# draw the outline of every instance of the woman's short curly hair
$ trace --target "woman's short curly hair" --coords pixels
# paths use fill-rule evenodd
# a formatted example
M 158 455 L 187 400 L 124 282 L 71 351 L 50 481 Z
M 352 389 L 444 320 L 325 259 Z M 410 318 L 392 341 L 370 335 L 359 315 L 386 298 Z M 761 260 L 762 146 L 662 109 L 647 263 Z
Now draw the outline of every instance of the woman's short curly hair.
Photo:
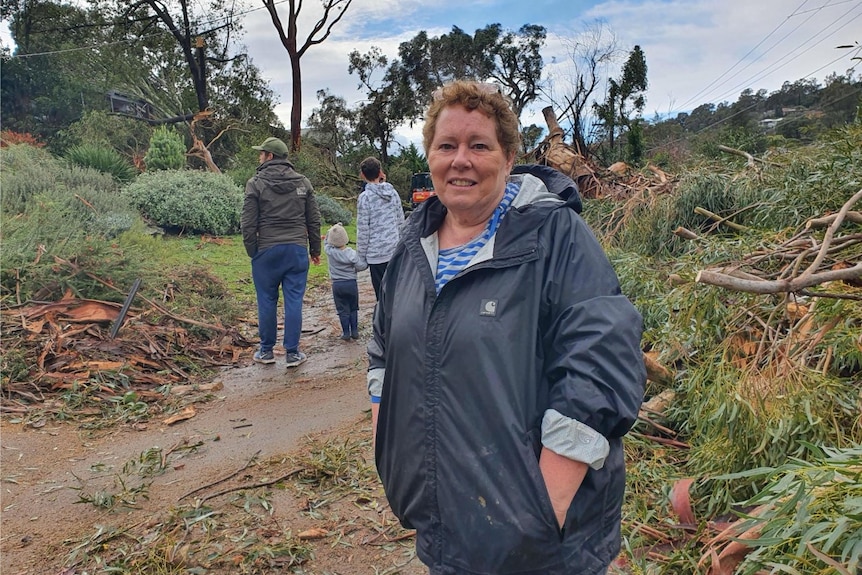
M 497 85 L 470 80 L 457 80 L 443 86 L 434 92 L 431 104 L 426 112 L 423 130 L 423 144 L 427 155 L 436 131 L 436 125 L 440 114 L 444 108 L 459 105 L 464 107 L 469 111 L 478 110 L 496 122 L 497 138 L 506 154 L 516 155 L 520 146 L 520 129 L 518 116 L 514 112 L 509 98 L 505 96 Z

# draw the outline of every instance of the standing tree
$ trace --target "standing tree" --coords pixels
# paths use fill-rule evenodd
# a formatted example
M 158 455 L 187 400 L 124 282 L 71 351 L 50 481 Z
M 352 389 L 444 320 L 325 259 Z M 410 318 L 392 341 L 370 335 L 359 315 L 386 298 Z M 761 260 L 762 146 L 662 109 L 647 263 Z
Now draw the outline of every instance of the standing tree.
M 290 119 L 291 147 L 292 151 L 299 151 L 301 144 L 302 83 L 301 64 L 301 58 L 311 46 L 319 44 L 328 38 L 333 28 L 342 19 L 353 0 L 322 0 L 323 14 L 317 21 L 301 46 L 298 43 L 298 33 L 297 23 L 302 6 L 302 0 L 287 0 L 288 8 L 287 27 L 286 31 L 275 5 L 283 1 L 269 0 L 263 0 L 264 5 L 269 13 L 281 41 L 288 53 L 292 71 L 292 102 Z M 328 22 L 331 16 L 332 20 Z
M 593 103 L 594 111 L 602 123 L 611 153 L 614 152 L 616 135 L 624 129 L 628 129 L 639 116 L 645 105 L 644 93 L 647 87 L 647 67 L 644 55 L 640 47 L 636 45 L 630 54 L 623 68 L 622 77 L 618 80 L 610 79 L 607 96 L 605 103 Z
M 517 33 L 509 32 L 503 33 L 498 23 L 476 32 L 477 37 L 484 32 L 495 31 L 495 38 L 490 47 L 490 54 L 493 58 L 494 65 L 490 72 L 489 77 L 497 82 L 512 100 L 515 112 L 519 117 L 526 106 L 537 98 L 541 85 L 541 79 L 544 62 L 540 52 L 546 38 L 546 29 L 542 26 L 526 24 Z
M 416 98 L 405 78 L 401 63 L 396 61 L 387 67 L 388 60 L 377 47 L 372 47 L 364 56 L 355 51 L 350 54 L 349 72 L 358 74 L 360 81 L 360 88 L 367 90 L 367 101 L 358 108 L 357 133 L 376 149 L 384 166 L 388 165 L 389 154 L 388 150 L 393 140 L 396 129 L 406 120 L 411 119 L 417 112 Z M 374 71 L 384 70 L 384 76 L 379 83 L 372 81 Z
M 318 147 L 327 151 L 327 156 L 333 167 L 337 170 L 337 158 L 348 156 L 356 147 L 354 138 L 356 121 L 356 112 L 348 108 L 344 98 L 334 95 L 327 90 L 318 90 L 317 95 L 320 106 L 312 111 L 308 121 L 310 132 L 309 136 Z
M 525 25 L 517 32 L 504 32 L 499 24 L 492 24 L 477 30 L 472 38 L 457 27 L 453 27 L 452 31 L 439 37 L 429 38 L 424 31 L 399 46 L 403 81 L 414 99 L 413 112 L 415 119 L 430 99 L 434 89 L 449 81 L 460 78 L 470 78 L 482 81 L 492 80 L 497 82 L 506 95 L 513 101 L 516 113 L 520 114 L 526 106 L 537 98 L 543 65 L 540 53 L 546 37 L 545 28 L 537 25 Z
M 98 12 L 48 0 L 25 2 L 21 1 L 0 3 L 0 17 L 9 22 L 10 33 L 15 44 L 15 52 L 3 61 L 0 79 L 0 111 L 5 129 L 32 133 L 52 143 L 53 137 L 95 106 L 104 106 L 105 95 L 115 77 L 115 69 L 123 65 L 121 56 L 109 58 L 100 47 L 109 40 L 105 22 Z

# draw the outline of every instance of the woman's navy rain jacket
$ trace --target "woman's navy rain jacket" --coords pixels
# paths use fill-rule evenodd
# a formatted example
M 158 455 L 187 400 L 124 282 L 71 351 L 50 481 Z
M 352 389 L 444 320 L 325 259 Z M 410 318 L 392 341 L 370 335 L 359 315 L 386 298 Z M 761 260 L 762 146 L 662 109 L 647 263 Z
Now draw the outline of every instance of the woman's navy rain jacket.
M 642 400 L 645 372 L 640 345 L 642 318 L 620 290 L 618 280 L 600 245 L 579 215 L 580 202 L 574 182 L 553 170 L 536 166 L 528 169 L 543 179 L 552 193 L 534 176 L 512 175 L 523 185 L 492 241 L 493 256 L 462 271 L 436 294 L 428 238 L 441 225 L 446 209 L 433 197 L 408 220 L 401 243 L 390 261 L 374 320 L 374 337 L 369 346 L 370 371 L 384 376 L 375 449 L 377 466 L 390 506 L 405 527 L 417 529 L 417 553 L 435 575 L 475 574 L 566 575 L 603 573 L 620 548 L 620 516 L 625 483 L 622 437 L 634 423 Z M 589 470 L 560 530 L 537 462 L 542 445 L 542 419 L 548 408 L 589 426 L 608 439 L 610 450 L 602 468 Z

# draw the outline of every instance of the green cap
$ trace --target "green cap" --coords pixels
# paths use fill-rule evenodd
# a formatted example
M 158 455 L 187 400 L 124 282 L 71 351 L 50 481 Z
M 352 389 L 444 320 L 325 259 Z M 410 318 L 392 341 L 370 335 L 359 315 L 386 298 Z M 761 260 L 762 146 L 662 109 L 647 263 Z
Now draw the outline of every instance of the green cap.
M 278 156 L 288 156 L 288 148 L 282 140 L 274 137 L 268 137 L 260 146 L 252 146 L 253 149 L 272 153 Z

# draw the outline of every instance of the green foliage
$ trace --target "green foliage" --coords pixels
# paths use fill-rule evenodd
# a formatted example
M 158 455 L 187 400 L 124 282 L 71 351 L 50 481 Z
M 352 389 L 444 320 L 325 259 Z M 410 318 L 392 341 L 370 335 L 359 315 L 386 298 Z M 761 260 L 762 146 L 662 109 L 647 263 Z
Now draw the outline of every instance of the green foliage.
M 118 192 L 116 183 L 109 175 L 64 164 L 43 150 L 21 145 L 4 148 L 0 154 L 2 161 L 2 213 L 3 247 L 0 287 L 4 296 L 14 294 L 22 300 L 59 298 L 69 288 L 75 293 L 88 293 L 90 297 L 116 298 L 116 294 L 86 274 L 85 270 L 98 271 L 97 277 L 114 281 L 116 285 L 130 285 L 140 268 L 134 257 L 129 259 L 111 240 L 140 224 L 140 218 Z
M 671 311 L 662 299 L 667 290 L 667 276 L 670 272 L 660 261 L 630 252 L 626 252 L 615 248 L 608 248 L 607 254 L 619 278 L 622 291 L 636 307 L 643 317 L 645 334 L 645 345 L 650 348 L 650 337 L 669 322 Z
M 642 124 L 640 120 L 634 120 L 631 124 L 630 128 L 626 135 L 625 142 L 625 153 L 626 161 L 633 165 L 641 165 L 645 149 L 645 145 Z
M 90 168 L 103 173 L 109 174 L 119 182 L 127 183 L 134 179 L 136 172 L 135 168 L 118 153 L 111 148 L 90 144 L 82 144 L 70 148 L 66 153 L 66 159 L 72 163 L 81 167 Z
M 700 157 L 715 159 L 721 158 L 724 154 L 717 146 L 722 145 L 756 155 L 762 154 L 766 149 L 767 138 L 759 129 L 753 126 L 728 126 L 722 125 L 717 129 L 708 130 L 698 134 L 692 138 L 694 152 Z M 744 159 L 736 157 L 735 161 L 742 163 Z
M 845 447 L 862 441 L 862 432 L 853 429 L 853 421 L 858 415 L 858 391 L 839 379 L 824 377 L 812 372 L 789 374 L 741 369 L 730 363 L 729 358 L 705 353 L 678 389 L 679 396 L 673 410 L 668 414 L 671 422 L 688 437 L 691 448 L 687 470 L 697 477 L 736 472 L 757 467 L 780 465 L 790 457 L 805 459 L 811 458 L 810 444 Z M 723 484 L 719 489 L 713 481 L 700 481 L 695 490 L 699 507 L 707 517 L 727 511 L 735 498 L 752 496 L 759 485 L 742 481 Z
M 398 163 L 403 166 L 405 170 L 411 173 L 425 172 L 429 171 L 427 159 L 419 150 L 415 144 L 412 143 L 402 150 L 398 157 Z M 389 181 L 393 181 L 390 176 Z
M 76 233 L 66 230 L 57 233 L 57 238 L 72 237 L 95 233 L 110 237 L 130 228 L 136 217 L 124 199 L 119 196 L 116 183 L 111 176 L 92 169 L 69 166 L 56 160 L 44 150 L 23 145 L 4 148 L 0 156 L 2 160 L 2 183 L 3 187 L 2 204 L 3 214 L 10 216 L 36 217 L 41 221 L 51 221 L 47 217 L 38 215 L 38 210 L 58 210 L 52 216 L 59 217 L 61 213 L 74 218 Z M 55 229 L 64 227 L 64 222 L 58 221 L 50 227 Z M 48 230 L 33 230 L 34 233 L 52 233 Z
M 192 233 L 206 233 L 216 235 L 232 234 L 239 230 L 243 198 L 243 193 L 228 176 L 207 172 L 183 170 L 164 170 L 144 173 L 122 191 L 132 205 L 140 211 L 143 216 L 157 225 Z
M 322 150 L 311 146 L 304 146 L 300 152 L 290 155 L 288 161 L 294 166 L 295 170 L 309 178 L 316 190 L 327 183 L 332 183 L 331 163 Z M 358 169 L 350 171 L 355 173 Z
M 144 158 L 144 160 L 149 170 L 176 170 L 181 169 L 186 166 L 186 148 L 181 136 L 174 131 L 162 126 L 155 130 L 150 140 L 149 148 Z
M 329 196 L 321 192 L 316 192 L 315 196 L 321 215 L 322 221 L 330 225 L 338 222 L 347 225 L 353 222 L 353 214 L 336 200 Z
M 640 46 L 636 45 L 630 53 L 619 79 L 609 79 L 606 101 L 593 103 L 593 110 L 600 123 L 603 138 L 607 141 L 607 150 L 603 153 L 606 165 L 610 164 L 610 159 L 620 158 L 620 153 L 615 142 L 624 129 L 631 132 L 645 105 L 644 93 L 648 87 L 647 66 L 644 54 Z M 642 155 L 641 133 L 636 129 L 633 135 L 631 152 L 638 158 Z
M 697 233 L 710 233 L 717 228 L 715 222 L 705 216 L 695 212 L 695 208 L 701 208 L 722 216 L 726 216 L 741 211 L 751 203 L 751 191 L 745 186 L 721 174 L 700 171 L 691 173 L 682 179 L 673 194 L 653 195 L 647 190 L 631 197 L 623 208 L 609 212 L 607 219 L 594 218 L 599 223 L 598 233 L 613 235 L 613 244 L 623 249 L 649 256 L 681 255 L 695 248 L 696 245 L 673 234 L 679 226 Z M 724 228 L 718 228 L 719 233 L 724 232 Z M 738 222 L 740 218 L 732 218 Z
M 19 57 L 4 59 L 0 79 L 0 114 L 5 128 L 31 133 L 52 144 L 58 127 L 64 127 L 80 117 L 87 107 L 104 106 L 104 94 L 110 89 L 118 59 L 114 50 L 81 50 L 86 46 L 100 45 L 106 42 L 103 32 L 106 22 L 98 10 L 81 8 L 68 3 L 41 1 L 36 2 L 4 3 L 4 22 L 8 22 L 16 50 L 16 56 L 49 52 L 49 57 Z
M 66 129 L 60 132 L 54 142 L 53 149 L 62 151 L 74 146 L 87 145 L 112 148 L 134 163 L 142 160 L 148 146 L 154 130 L 146 123 L 136 119 L 111 114 L 101 110 L 94 110 L 85 113 L 81 119 L 73 123 Z
M 746 542 L 754 550 L 746 556 L 736 572 L 749 575 L 779 566 L 784 573 L 806 573 L 822 575 L 837 573 L 836 567 L 840 565 L 843 573 L 858 573 L 862 567 L 862 499 L 862 445 L 842 448 L 808 446 L 813 456 L 810 461 L 795 459 L 781 465 L 754 469 L 718 478 L 724 480 L 766 483 L 758 493 L 742 504 L 746 506 L 763 506 L 761 514 L 745 518 L 740 531 L 758 527 L 759 536 Z

